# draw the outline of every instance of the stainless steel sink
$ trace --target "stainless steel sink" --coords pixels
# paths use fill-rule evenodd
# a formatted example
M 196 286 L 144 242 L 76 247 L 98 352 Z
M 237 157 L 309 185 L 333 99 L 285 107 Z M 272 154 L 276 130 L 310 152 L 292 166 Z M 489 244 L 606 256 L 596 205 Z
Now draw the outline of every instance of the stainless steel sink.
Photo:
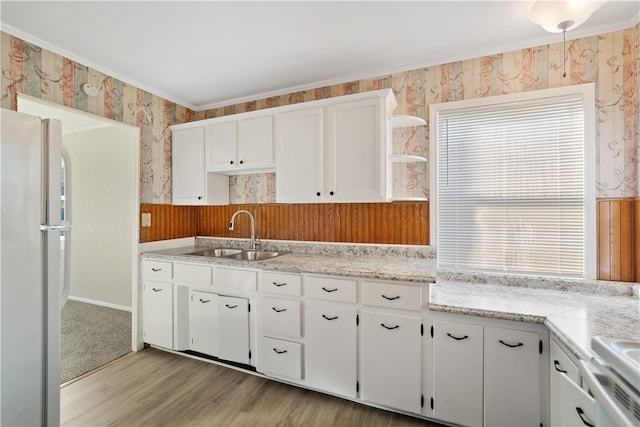
M 211 257 L 232 259 L 254 261 L 266 260 L 282 254 L 281 252 L 256 250 L 244 250 L 229 248 L 208 248 L 187 253 L 184 255 L 191 255 L 207 257 Z
M 227 256 L 238 254 L 243 251 L 239 249 L 225 248 L 216 248 L 214 249 L 208 248 L 188 253 L 185 255 L 192 255 L 208 257 L 229 257 Z
M 242 260 L 256 261 L 270 259 L 281 254 L 278 252 L 272 251 L 250 250 L 244 250 L 239 253 L 233 254 L 226 257 L 227 258 Z

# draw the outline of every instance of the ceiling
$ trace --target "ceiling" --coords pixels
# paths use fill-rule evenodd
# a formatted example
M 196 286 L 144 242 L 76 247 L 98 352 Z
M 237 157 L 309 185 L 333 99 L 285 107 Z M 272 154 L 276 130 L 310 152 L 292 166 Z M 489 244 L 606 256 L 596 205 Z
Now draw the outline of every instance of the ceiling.
M 13 1 L 1 0 L 0 17 L 2 30 L 186 107 L 201 110 L 338 83 L 380 76 L 395 72 L 561 41 L 561 35 L 548 33 L 528 19 L 533 1 L 291 1 L 194 1 Z M 629 28 L 639 22 L 640 4 L 637 0 L 610 0 L 580 27 L 566 34 L 569 39 Z

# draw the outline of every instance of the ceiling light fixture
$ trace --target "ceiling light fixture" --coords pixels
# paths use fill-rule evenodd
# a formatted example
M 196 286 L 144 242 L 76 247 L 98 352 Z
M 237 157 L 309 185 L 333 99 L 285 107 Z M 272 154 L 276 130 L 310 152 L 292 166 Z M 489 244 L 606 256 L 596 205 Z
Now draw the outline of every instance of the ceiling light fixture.
M 606 3 L 606 0 L 592 1 L 566 0 L 538 0 L 533 5 L 530 12 L 530 20 L 535 23 L 541 26 L 547 31 L 553 33 L 563 33 L 563 53 L 565 57 L 563 65 L 563 77 L 566 77 L 566 32 L 576 28 L 587 20 L 592 14 Z

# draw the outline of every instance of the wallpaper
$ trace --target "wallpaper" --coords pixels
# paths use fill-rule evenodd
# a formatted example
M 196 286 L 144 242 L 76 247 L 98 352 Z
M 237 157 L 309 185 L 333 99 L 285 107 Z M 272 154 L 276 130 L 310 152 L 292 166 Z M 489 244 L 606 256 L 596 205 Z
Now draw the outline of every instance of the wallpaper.
M 429 104 L 595 82 L 598 120 L 596 147 L 596 193 L 599 198 L 634 197 L 640 194 L 638 184 L 639 168 L 638 164 L 640 115 L 639 100 L 640 76 L 640 24 L 634 28 L 568 41 L 566 54 L 561 39 L 556 43 L 397 73 L 390 75 L 293 93 L 200 112 L 195 112 L 2 32 L 0 55 L 1 80 L 0 85 L 1 107 L 15 109 L 17 93 L 24 93 L 136 126 L 141 129 L 141 190 L 140 199 L 142 203 L 171 203 L 171 143 L 169 125 L 213 117 L 391 87 L 399 104 L 394 113 L 417 115 L 428 121 Z M 275 201 L 275 173 L 231 177 L 230 190 L 232 203 L 271 203 Z M 397 190 L 402 196 L 428 195 L 428 170 L 425 164 L 409 164 L 394 169 L 394 180 Z M 394 153 L 428 155 L 428 126 L 411 129 L 399 129 L 394 132 Z M 88 98 L 80 90 L 81 84 L 89 81 L 101 89 L 98 97 Z M 567 77 L 562 77 L 563 63 L 566 58 Z

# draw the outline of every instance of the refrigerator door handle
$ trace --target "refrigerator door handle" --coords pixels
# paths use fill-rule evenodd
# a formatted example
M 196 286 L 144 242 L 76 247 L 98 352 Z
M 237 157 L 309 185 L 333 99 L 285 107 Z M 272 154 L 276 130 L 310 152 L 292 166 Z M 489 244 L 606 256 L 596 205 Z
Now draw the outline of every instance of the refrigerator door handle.
M 41 224 L 40 226 L 40 230 L 43 231 L 55 231 L 53 230 L 62 231 L 67 231 L 71 228 L 70 227 L 69 225 L 55 225 Z

